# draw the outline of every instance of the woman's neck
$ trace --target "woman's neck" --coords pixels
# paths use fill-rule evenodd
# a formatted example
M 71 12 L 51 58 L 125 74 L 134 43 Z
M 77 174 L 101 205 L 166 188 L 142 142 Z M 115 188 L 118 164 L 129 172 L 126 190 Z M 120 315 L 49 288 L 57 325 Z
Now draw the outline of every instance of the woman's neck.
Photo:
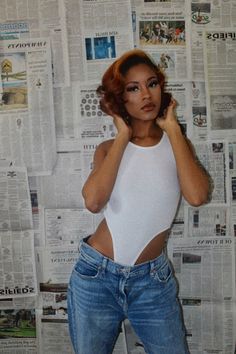
M 138 121 L 138 122 L 131 124 L 132 128 L 132 134 L 131 141 L 137 144 L 139 144 L 145 146 L 153 145 L 159 142 L 161 138 L 163 133 L 162 129 L 158 126 L 153 121 L 149 122 Z

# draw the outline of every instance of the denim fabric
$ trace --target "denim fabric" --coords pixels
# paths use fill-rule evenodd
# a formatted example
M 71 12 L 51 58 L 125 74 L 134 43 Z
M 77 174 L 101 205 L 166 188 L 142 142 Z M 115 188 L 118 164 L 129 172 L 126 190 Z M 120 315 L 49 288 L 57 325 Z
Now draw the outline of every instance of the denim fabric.
M 121 322 L 127 317 L 133 328 L 143 344 L 147 354 L 188 354 L 180 306 L 177 297 L 177 285 L 169 262 L 164 252 L 154 260 L 132 266 L 123 266 L 104 256 L 86 243 L 86 239 L 80 242 L 79 258 L 72 272 L 68 288 L 68 307 L 69 329 L 73 346 L 76 354 L 111 354 L 118 334 Z

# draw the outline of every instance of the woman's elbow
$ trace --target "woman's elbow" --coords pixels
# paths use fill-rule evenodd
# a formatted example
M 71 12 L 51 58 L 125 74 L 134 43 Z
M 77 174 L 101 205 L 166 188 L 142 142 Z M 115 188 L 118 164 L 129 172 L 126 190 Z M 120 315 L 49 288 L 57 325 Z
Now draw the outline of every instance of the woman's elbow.
M 187 199 L 188 202 L 191 206 L 196 207 L 200 207 L 202 205 L 206 204 L 208 201 L 208 197 L 206 196 L 198 196 L 194 197 Z
M 84 200 L 84 204 L 86 209 L 93 213 L 98 213 L 103 209 L 104 205 L 100 199 L 96 196 L 96 193 L 91 194 L 87 194 L 85 190 L 82 190 L 82 195 Z
M 185 198 L 190 205 L 194 207 L 200 207 L 200 206 L 205 204 L 209 202 L 211 198 L 211 191 L 209 186 L 206 186 L 206 188 L 204 188 L 201 190 L 195 190 L 197 191 L 189 196 L 190 197 Z
M 90 212 L 96 214 L 94 213 L 99 213 L 102 209 L 102 208 L 98 203 L 90 202 L 86 200 L 84 200 L 84 202 L 86 209 L 90 211 Z

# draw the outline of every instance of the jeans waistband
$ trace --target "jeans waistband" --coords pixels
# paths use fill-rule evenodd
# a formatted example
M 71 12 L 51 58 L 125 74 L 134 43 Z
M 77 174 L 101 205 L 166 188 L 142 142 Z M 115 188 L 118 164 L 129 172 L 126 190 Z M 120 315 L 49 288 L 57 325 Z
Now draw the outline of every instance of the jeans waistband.
M 127 273 L 131 276 L 136 275 L 145 274 L 151 272 L 154 268 L 157 269 L 163 266 L 168 260 L 167 255 L 163 252 L 157 257 L 155 259 L 134 265 L 124 265 L 117 263 L 111 259 L 105 256 L 95 249 L 89 245 L 86 241 L 88 240 L 89 236 L 81 240 L 79 246 L 79 251 L 87 261 L 102 267 L 104 269 L 114 274 Z

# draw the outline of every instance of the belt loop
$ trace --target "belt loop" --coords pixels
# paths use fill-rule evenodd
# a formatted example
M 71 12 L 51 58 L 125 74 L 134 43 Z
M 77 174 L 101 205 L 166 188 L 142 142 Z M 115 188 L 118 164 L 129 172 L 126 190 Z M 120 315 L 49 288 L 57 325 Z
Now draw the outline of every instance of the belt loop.
M 79 254 L 80 253 L 83 241 L 83 239 L 80 239 L 78 247 Z
M 107 266 L 108 260 L 105 256 L 102 261 L 102 264 L 101 267 L 102 265 L 102 269 L 104 272 Z
M 150 273 L 151 275 L 154 270 L 156 266 L 156 264 L 155 260 L 151 260 L 149 264 L 150 264 Z

